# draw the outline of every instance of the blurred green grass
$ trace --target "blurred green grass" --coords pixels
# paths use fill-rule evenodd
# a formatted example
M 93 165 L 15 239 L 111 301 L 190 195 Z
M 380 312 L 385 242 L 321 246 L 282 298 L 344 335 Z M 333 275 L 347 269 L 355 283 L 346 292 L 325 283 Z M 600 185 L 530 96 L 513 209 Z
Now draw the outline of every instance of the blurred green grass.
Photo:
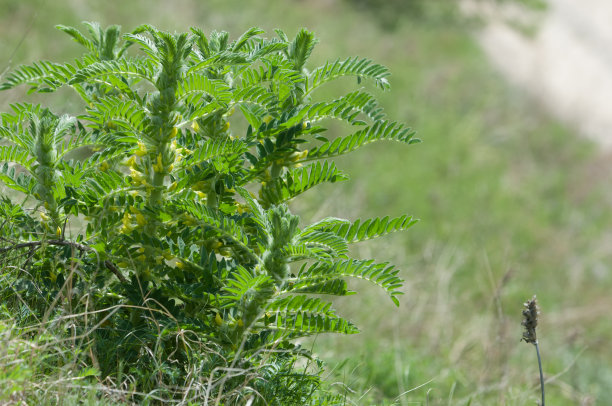
M 520 315 L 522 302 L 537 293 L 543 311 L 540 334 L 549 403 L 557 405 L 591 405 L 612 398 L 612 329 L 607 314 L 612 305 L 609 292 L 612 284 L 609 267 L 611 262 L 610 169 L 605 154 L 555 121 L 517 90 L 508 86 L 488 65 L 469 32 L 475 27 L 461 21 L 444 2 L 430 2 L 426 7 L 443 7 L 417 16 L 403 15 L 394 30 L 384 29 L 374 15 L 343 2 L 328 0 L 302 1 L 156 1 L 107 2 L 56 0 L 0 0 L 0 70 L 41 59 L 62 61 L 79 55 L 79 46 L 52 27 L 56 24 L 78 25 L 83 19 L 122 25 L 126 31 L 143 22 L 168 30 L 183 30 L 194 24 L 207 31 L 227 30 L 235 37 L 251 26 L 261 26 L 270 34 L 275 27 L 293 34 L 302 26 L 315 31 L 321 40 L 310 65 L 353 55 L 366 56 L 392 69 L 392 91 L 379 95 L 390 117 L 414 126 L 424 143 L 413 146 L 377 143 L 339 161 L 339 166 L 353 177 L 350 182 L 322 187 L 293 206 L 307 220 L 330 215 L 352 218 L 410 213 L 422 220 L 407 232 L 356 247 L 363 256 L 392 261 L 400 267 L 407 282 L 399 310 L 377 290 L 359 283 L 359 295 L 336 301 L 340 310 L 364 329 L 360 336 L 318 338 L 309 344 L 329 363 L 330 379 L 348 384 L 355 392 L 348 397 L 356 404 L 423 404 L 521 405 L 537 401 L 537 364 L 533 348 L 518 342 L 521 336 Z M 23 89 L 2 93 L 0 111 L 23 96 Z M 54 101 L 70 112 L 70 98 Z M 51 99 L 28 95 L 26 99 L 48 103 Z M 342 129 L 331 123 L 332 132 Z

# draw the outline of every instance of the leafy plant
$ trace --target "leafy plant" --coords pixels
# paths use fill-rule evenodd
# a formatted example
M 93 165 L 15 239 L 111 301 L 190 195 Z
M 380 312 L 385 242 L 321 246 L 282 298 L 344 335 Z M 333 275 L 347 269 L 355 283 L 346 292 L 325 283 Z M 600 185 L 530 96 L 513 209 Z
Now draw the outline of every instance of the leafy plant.
M 374 141 L 391 140 L 409 144 L 418 141 L 407 126 L 388 120 L 373 96 L 362 88 L 330 101 L 312 101 L 317 90 L 328 82 L 347 76 L 370 80 L 382 90 L 388 89 L 388 69 L 365 58 L 339 59 L 308 71 L 305 66 L 317 41 L 312 33 L 302 28 L 293 40 L 277 29 L 277 38 L 264 39 L 262 30 L 254 27 L 232 42 L 225 31 L 208 35 L 194 27 L 188 33 L 170 34 L 145 24 L 122 36 L 118 25 L 102 29 L 97 23 L 86 23 L 89 38 L 73 27 L 57 26 L 89 51 L 73 63 L 40 62 L 17 68 L 0 87 L 1 91 L 26 84 L 31 92 L 46 93 L 69 87 L 84 101 L 84 112 L 58 116 L 49 109 L 25 103 L 12 104 L 13 112 L 1 114 L 0 180 L 17 194 L 2 196 L 0 238 L 5 281 L 1 295 L 19 315 L 16 323 L 46 326 L 69 318 L 72 337 L 76 337 L 89 367 L 96 368 L 107 382 L 118 382 L 130 375 L 126 396 L 146 400 L 173 398 L 201 402 L 269 404 L 321 404 L 327 395 L 319 390 L 321 363 L 294 342 L 298 338 L 321 333 L 356 334 L 357 326 L 337 314 L 323 295 L 349 296 L 347 277 L 365 279 L 383 288 L 396 305 L 402 284 L 395 266 L 350 257 L 349 244 L 409 228 L 415 221 L 408 216 L 350 221 L 331 217 L 303 227 L 286 204 L 314 186 L 348 179 L 330 160 Z M 329 118 L 344 121 L 354 130 L 348 136 L 326 139 L 322 123 Z M 126 52 L 135 44 L 140 52 Z

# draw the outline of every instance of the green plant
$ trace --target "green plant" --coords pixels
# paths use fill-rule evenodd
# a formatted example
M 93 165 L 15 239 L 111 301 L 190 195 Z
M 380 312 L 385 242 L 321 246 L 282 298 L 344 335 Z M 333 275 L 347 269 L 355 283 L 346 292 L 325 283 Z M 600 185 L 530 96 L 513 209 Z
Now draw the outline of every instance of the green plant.
M 331 217 L 299 228 L 299 218 L 290 212 L 287 202 L 319 184 L 348 179 L 330 160 L 377 140 L 417 142 L 411 129 L 387 119 L 373 96 L 362 88 L 331 101 L 312 101 L 317 89 L 328 82 L 346 76 L 372 80 L 380 89 L 388 89 L 388 69 L 367 59 L 352 57 L 308 70 L 305 65 L 317 41 L 312 33 L 303 29 L 291 40 L 279 29 L 275 39 L 262 39 L 263 31 L 254 27 L 232 42 L 226 32 L 213 32 L 209 37 L 195 27 L 189 33 L 171 34 L 145 24 L 122 36 L 118 25 L 102 29 L 97 23 L 87 23 L 89 38 L 73 27 L 57 26 L 89 51 L 70 65 L 43 61 L 19 68 L 8 75 L 0 90 L 27 84 L 31 92 L 48 93 L 68 86 L 81 97 L 85 111 L 59 116 L 47 108 L 24 103 L 12 104 L 13 112 L 1 115 L 0 180 L 17 194 L 2 196 L 0 238 L 5 277 L 1 295 L 17 313 L 16 323 L 45 326 L 67 323 L 72 338 L 86 356 L 82 362 L 99 370 L 102 380 L 120 382 L 129 375 L 127 396 L 144 401 L 173 398 L 200 402 L 270 404 L 321 404 L 328 395 L 320 391 L 322 363 L 294 342 L 297 338 L 322 333 L 357 333 L 356 325 L 337 315 L 322 295 L 350 295 L 346 278 L 363 278 L 383 288 L 397 305 L 402 282 L 392 264 L 350 258 L 349 244 L 405 229 L 415 223 L 410 216 L 375 218 L 353 222 Z M 327 119 L 343 120 L 354 131 L 348 136 L 326 139 L 321 122 Z M 126 51 L 137 43 L 141 50 L 130 57 Z

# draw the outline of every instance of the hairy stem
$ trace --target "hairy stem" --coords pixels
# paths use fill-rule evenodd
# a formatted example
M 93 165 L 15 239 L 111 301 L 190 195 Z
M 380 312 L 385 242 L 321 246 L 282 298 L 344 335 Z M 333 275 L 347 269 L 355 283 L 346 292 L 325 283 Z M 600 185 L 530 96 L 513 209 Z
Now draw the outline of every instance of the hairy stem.
M 161 203 L 163 194 L 163 190 L 165 175 L 159 172 L 155 172 L 152 181 L 152 185 L 154 188 L 151 193 L 149 200 L 151 206 L 157 206 Z

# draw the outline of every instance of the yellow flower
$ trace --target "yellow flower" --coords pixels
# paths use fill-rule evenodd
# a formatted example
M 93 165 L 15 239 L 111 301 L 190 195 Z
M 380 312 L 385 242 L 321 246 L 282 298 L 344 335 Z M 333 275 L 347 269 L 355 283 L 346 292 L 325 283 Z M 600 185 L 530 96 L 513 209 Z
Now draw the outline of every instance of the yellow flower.
M 229 122 L 225 122 L 224 127 L 223 125 L 222 131 L 227 131 L 229 129 L 230 125 L 230 123 Z
M 135 154 L 141 157 L 145 155 L 146 155 L 147 151 L 146 145 L 144 143 L 140 142 L 138 142 L 138 147 L 139 147 L 135 152 Z
M 182 269 L 184 268 L 185 264 L 183 262 L 179 261 L 177 261 L 175 265 L 177 268 Z
M 135 167 L 135 155 L 133 155 L 122 164 L 124 165 L 133 168 Z
M 41 212 L 39 214 L 42 220 L 47 221 L 49 221 L 50 220 L 49 215 L 48 217 L 45 213 Z
M 176 136 L 178 132 L 178 131 L 177 127 L 173 127 L 170 133 L 170 138 L 172 138 L 176 137 Z
M 100 170 L 104 172 L 108 170 L 109 168 L 109 163 L 108 165 L 107 161 L 103 161 L 100 165 Z
M 157 157 L 157 162 L 153 166 L 154 171 L 157 172 L 161 173 L 164 170 L 162 162 L 162 156 L 160 152 Z
M 273 117 L 270 115 L 268 115 L 263 118 L 264 123 L 268 124 L 269 123 L 273 120 Z
M 297 152 L 297 151 L 290 155 L 290 160 L 293 162 L 299 161 L 300 160 L 306 158 L 308 154 L 308 150 L 303 150 L 305 151 Z
M 145 248 L 143 247 L 141 247 L 137 249 L 137 252 L 141 254 L 145 252 Z
M 194 190 L 198 190 L 202 191 L 206 186 L 208 184 L 204 181 L 200 181 L 196 183 L 191 187 Z
M 143 175 L 141 172 L 134 170 L 136 169 L 131 168 L 130 171 L 130 175 L 133 181 L 134 185 L 136 185 L 136 186 L 143 183 L 144 181 Z
M 131 225 L 131 216 L 129 213 L 125 212 L 123 216 L 122 221 L 124 227 L 130 227 Z
M 196 122 L 198 121 L 193 121 L 191 127 L 194 131 L 198 132 L 200 128 L 198 123 Z
M 237 320 L 237 324 L 239 327 L 243 327 L 244 325 L 243 321 L 241 320 L 243 319 L 239 319 Z
M 177 187 L 177 182 L 173 182 L 173 183 L 169 185 L 168 190 L 169 192 L 174 191 Z
M 236 204 L 237 208 L 237 212 L 238 214 L 242 214 L 246 212 L 249 212 L 250 210 L 249 206 L 237 203 Z
M 56 235 L 59 237 L 61 237 L 62 231 L 60 227 L 58 226 L 56 230 Z
M 143 215 L 139 213 L 140 214 L 136 214 L 136 220 L 139 226 L 144 226 L 147 224 L 147 220 L 146 219 Z
M 191 226 L 197 224 L 197 222 L 195 218 L 191 216 L 185 216 L 183 220 L 182 221 L 183 224 L 187 226 Z
M 204 193 L 200 191 L 195 191 L 195 192 L 198 196 L 198 197 L 202 199 L 206 199 L 207 195 Z
M 215 323 L 219 326 L 221 326 L 223 324 L 223 320 L 219 313 L 217 313 L 215 317 Z

